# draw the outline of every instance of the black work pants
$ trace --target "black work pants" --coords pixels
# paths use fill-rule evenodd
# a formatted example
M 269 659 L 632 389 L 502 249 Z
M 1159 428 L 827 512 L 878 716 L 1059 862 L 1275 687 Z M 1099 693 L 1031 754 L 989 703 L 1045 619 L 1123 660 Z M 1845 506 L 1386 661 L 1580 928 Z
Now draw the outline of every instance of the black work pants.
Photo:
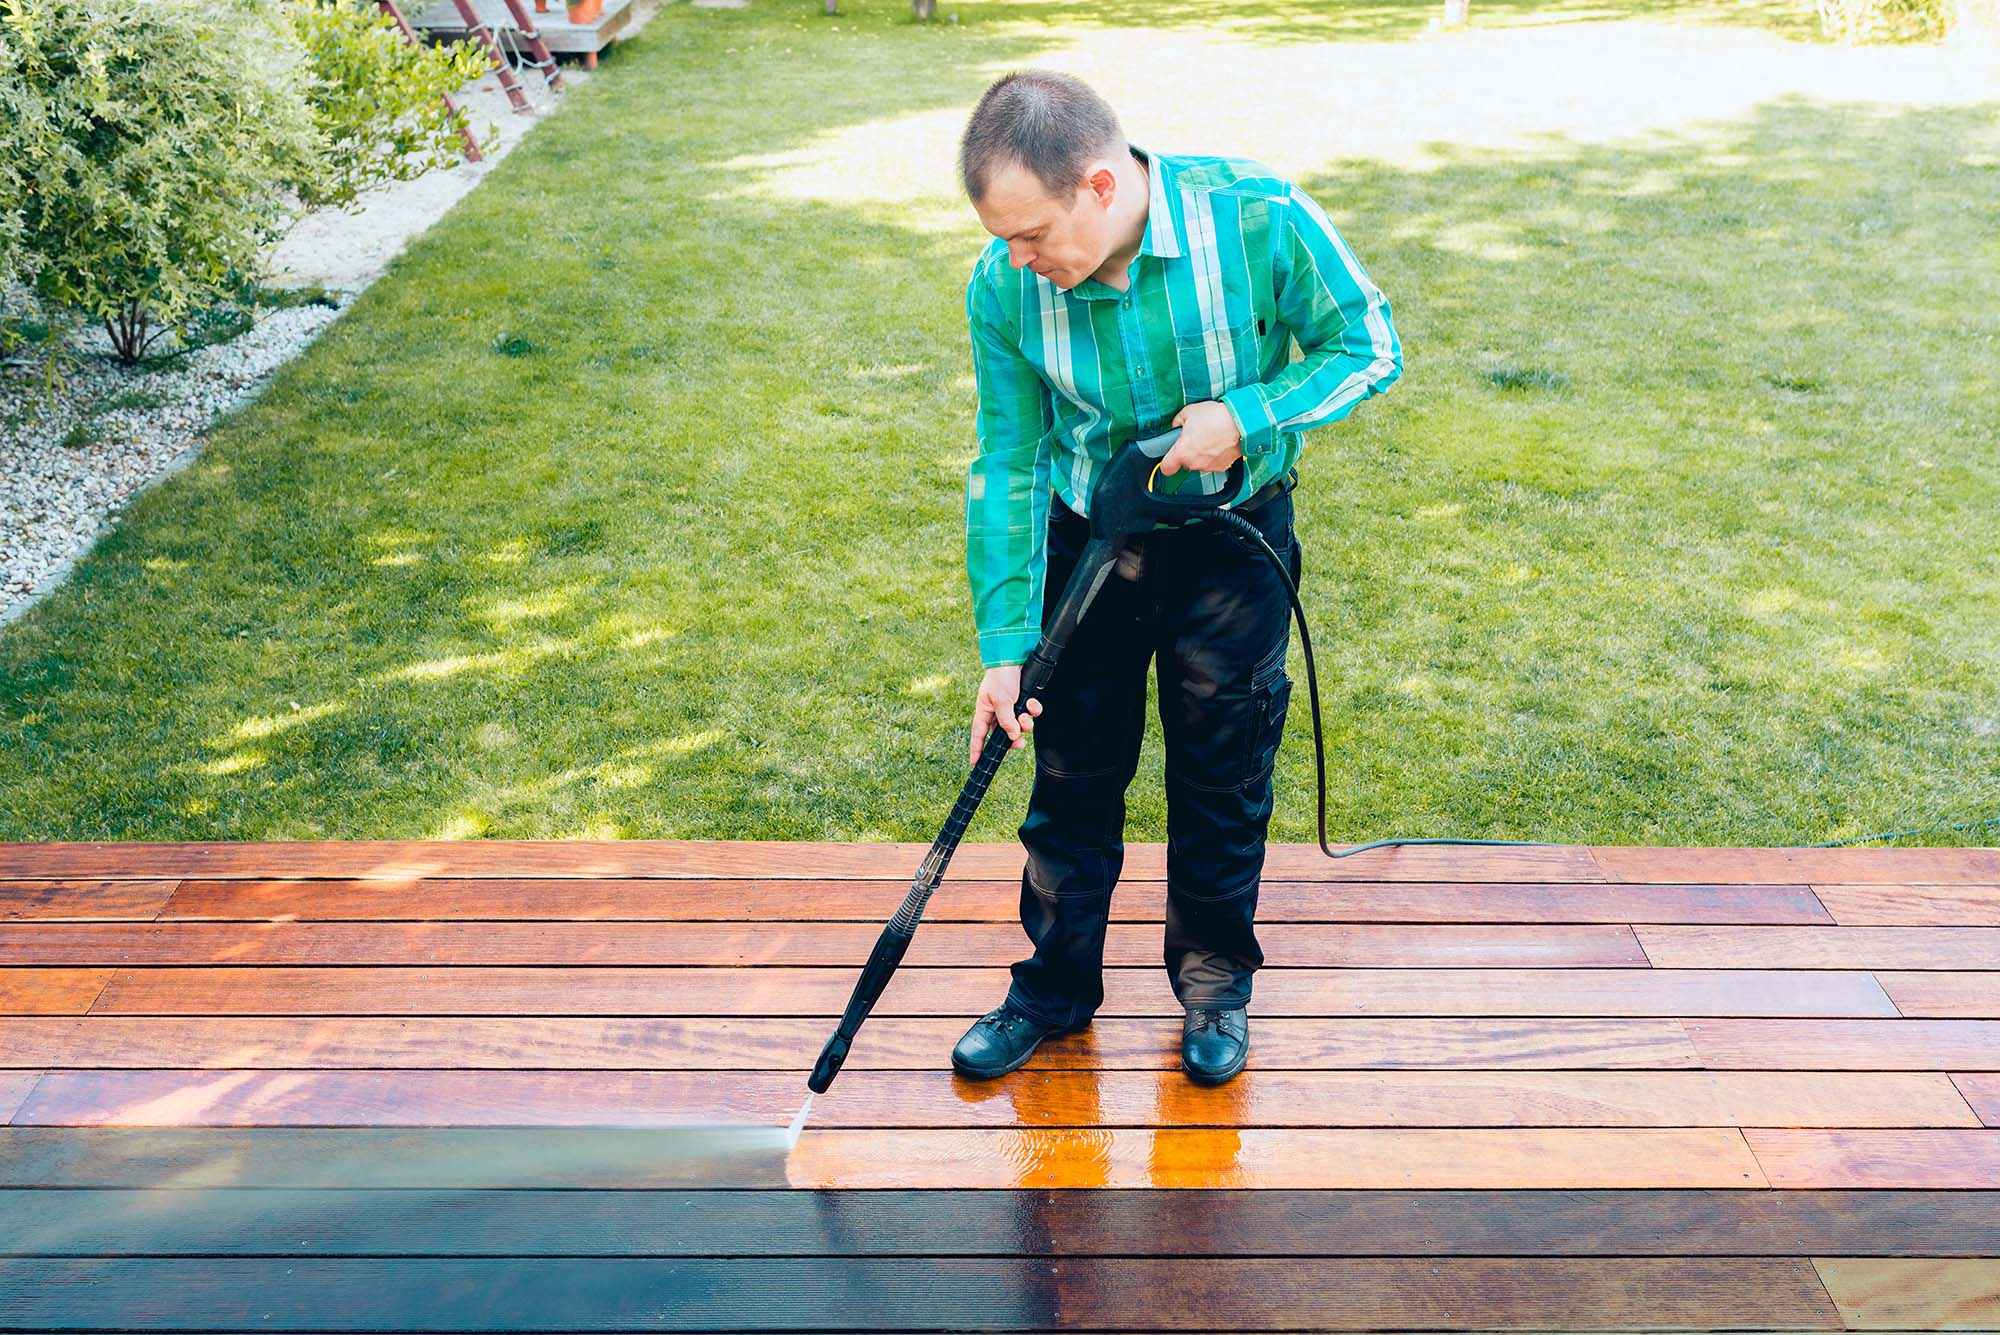
M 1036 769 L 1028 813 L 1018 830 L 1026 851 L 1019 910 L 1034 953 L 1014 964 L 1007 1003 L 1049 1025 L 1077 1026 L 1092 1016 L 1104 1000 L 1101 970 L 1112 890 L 1122 870 L 1125 793 L 1134 776 L 1143 738 L 1149 665 L 1156 657 L 1168 811 L 1164 964 L 1182 1008 L 1246 1006 L 1262 955 L 1254 931 L 1254 915 L 1273 800 L 1273 773 L 1292 687 L 1286 669 L 1291 607 L 1278 572 L 1247 540 L 1205 520 L 1183 528 L 1159 529 L 1134 537 L 1056 666 L 1031 733 Z M 1049 517 L 1044 618 L 1052 613 L 1088 537 L 1088 521 L 1054 496 Z M 1298 583 L 1302 569 L 1289 486 L 1284 492 L 1240 513 L 1258 528 Z

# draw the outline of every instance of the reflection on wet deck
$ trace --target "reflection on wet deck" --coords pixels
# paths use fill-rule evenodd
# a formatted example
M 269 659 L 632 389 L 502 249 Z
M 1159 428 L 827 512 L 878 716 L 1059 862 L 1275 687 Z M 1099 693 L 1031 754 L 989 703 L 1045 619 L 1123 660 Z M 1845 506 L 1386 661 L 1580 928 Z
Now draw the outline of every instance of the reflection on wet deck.
M 1195 1087 L 1178 1071 L 1176 1010 L 1156 964 L 1163 850 L 1130 846 L 1099 1020 L 1000 1081 L 968 1082 L 947 1069 L 950 1044 L 1002 991 L 1025 941 L 1013 919 L 1018 847 L 967 846 L 842 1075 L 793 1139 L 808 1070 L 880 919 L 895 909 L 920 847 L 712 843 L 471 844 L 0 845 L 0 1330 L 1447 1330 L 2000 1329 L 2000 855 L 1990 850 L 1399 849 L 1358 867 L 1275 846 L 1267 864 L 1250 1068 L 1222 1088 Z

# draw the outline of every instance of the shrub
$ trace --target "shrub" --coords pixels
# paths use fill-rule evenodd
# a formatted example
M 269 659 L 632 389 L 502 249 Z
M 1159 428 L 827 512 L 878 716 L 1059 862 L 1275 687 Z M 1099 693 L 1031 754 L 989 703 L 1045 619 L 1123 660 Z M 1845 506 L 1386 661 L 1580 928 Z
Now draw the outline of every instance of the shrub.
M 4 303 L 10 290 L 18 283 L 33 261 L 23 243 L 25 229 L 21 211 L 25 187 L 20 165 L 19 125 L 10 96 L 11 87 L 0 83 L 0 317 L 5 315 Z
M 305 203 L 349 205 L 363 189 L 385 181 L 412 179 L 435 167 L 450 167 L 460 160 L 469 112 L 450 113 L 442 96 L 487 73 L 487 57 L 475 42 L 435 46 L 409 43 L 393 19 L 367 0 L 290 0 L 280 12 L 310 58 L 313 76 L 305 92 L 325 148 L 319 170 L 298 185 Z
M 249 0 L 0 0 L 0 84 L 16 137 L 14 165 L 21 179 L 20 240 L 41 262 L 33 283 L 44 301 L 69 306 L 103 322 L 122 361 L 136 362 L 152 339 L 152 325 L 176 325 L 208 301 L 232 271 L 252 269 L 288 212 L 287 188 L 323 170 L 315 158 L 317 136 L 301 89 L 307 78 L 304 53 L 269 22 L 266 8 Z
M 1814 0 L 1823 31 L 1829 37 L 1847 44 L 1943 37 L 1951 21 L 1953 0 Z
M 26 106 L 26 90 L 19 80 L 5 77 L 4 67 L 0 67 L 0 354 L 6 354 L 25 341 L 14 306 L 22 295 L 18 286 L 31 275 L 35 264 L 33 251 L 25 245 L 25 224 L 22 216 L 26 181 L 21 165 L 24 152 L 23 114 Z

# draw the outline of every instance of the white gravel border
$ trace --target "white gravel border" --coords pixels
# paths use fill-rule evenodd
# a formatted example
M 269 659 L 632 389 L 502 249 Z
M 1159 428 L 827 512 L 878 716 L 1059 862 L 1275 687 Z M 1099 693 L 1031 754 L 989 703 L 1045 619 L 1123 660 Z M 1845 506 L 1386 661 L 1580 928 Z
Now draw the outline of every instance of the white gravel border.
M 0 430 L 0 625 L 12 621 L 59 583 L 73 563 L 113 526 L 129 496 L 181 468 L 197 454 L 213 419 L 255 396 L 277 367 L 304 349 L 339 313 L 325 305 L 306 305 L 266 312 L 253 328 L 229 342 L 197 350 L 175 366 L 154 371 L 128 370 L 115 363 L 102 329 L 91 329 L 75 342 L 84 364 L 70 373 L 64 393 L 51 412 L 43 402 L 41 386 L 22 373 L 0 388 L 0 413 L 25 413 L 28 419 Z M 83 443 L 67 443 L 73 428 L 87 433 Z M 96 411 L 99 404 L 129 401 L 134 405 Z

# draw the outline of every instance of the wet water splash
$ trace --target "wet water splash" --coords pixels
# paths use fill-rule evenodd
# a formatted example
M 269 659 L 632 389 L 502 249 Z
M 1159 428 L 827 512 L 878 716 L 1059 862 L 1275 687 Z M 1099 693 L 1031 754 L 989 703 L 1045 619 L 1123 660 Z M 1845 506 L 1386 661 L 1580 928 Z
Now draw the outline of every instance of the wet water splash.
M 814 1091 L 809 1091 L 803 1104 L 790 1124 L 787 1134 L 787 1148 L 791 1149 L 796 1147 L 816 1095 Z

